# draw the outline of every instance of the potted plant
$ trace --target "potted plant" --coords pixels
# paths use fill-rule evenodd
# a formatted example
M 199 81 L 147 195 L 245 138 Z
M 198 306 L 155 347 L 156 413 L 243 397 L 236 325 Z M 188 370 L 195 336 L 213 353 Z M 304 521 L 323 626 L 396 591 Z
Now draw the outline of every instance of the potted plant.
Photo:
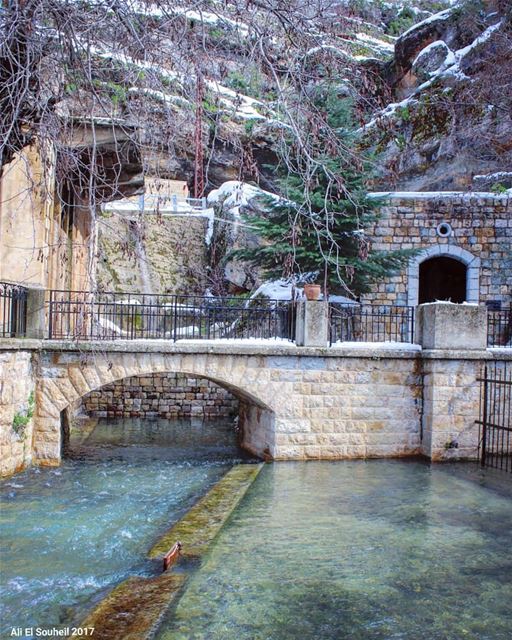
M 317 284 L 304 284 L 304 293 L 308 301 L 316 301 L 319 299 L 321 292 L 321 286 Z

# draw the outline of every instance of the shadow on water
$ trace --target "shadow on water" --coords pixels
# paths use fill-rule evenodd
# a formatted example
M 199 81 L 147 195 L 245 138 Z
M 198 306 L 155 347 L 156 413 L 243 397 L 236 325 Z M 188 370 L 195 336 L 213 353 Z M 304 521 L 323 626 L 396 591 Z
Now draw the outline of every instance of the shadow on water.
M 0 604 L 0 637 L 10 637 L 12 627 L 65 625 L 82 618 L 85 612 L 113 586 L 131 575 L 151 576 L 159 568 L 145 556 L 159 536 L 175 522 L 237 462 L 247 457 L 238 447 L 233 423 L 225 420 L 212 422 L 125 419 L 119 420 L 101 420 L 79 424 L 71 433 L 70 454 L 59 468 L 30 469 L 0 483 L 0 519 L 2 547 L 1 571 L 3 592 Z
M 233 420 L 223 419 L 204 421 L 200 419 L 184 419 L 170 420 L 162 418 L 125 418 L 107 419 L 80 419 L 71 431 L 70 441 L 66 451 L 67 457 L 80 460 L 91 459 L 124 459 L 130 461 L 154 459 L 195 462 L 204 461 L 211 462 L 244 460 L 249 461 L 255 458 L 239 447 L 236 424 Z

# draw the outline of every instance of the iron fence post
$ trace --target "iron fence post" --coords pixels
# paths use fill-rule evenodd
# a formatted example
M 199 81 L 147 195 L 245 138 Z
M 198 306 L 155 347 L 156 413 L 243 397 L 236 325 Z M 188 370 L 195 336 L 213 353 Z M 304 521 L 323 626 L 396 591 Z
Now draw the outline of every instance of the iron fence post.
M 485 467 L 486 451 L 487 427 L 487 414 L 488 392 L 488 373 L 487 364 L 484 367 L 483 407 L 482 424 L 482 439 L 481 462 L 481 466 Z

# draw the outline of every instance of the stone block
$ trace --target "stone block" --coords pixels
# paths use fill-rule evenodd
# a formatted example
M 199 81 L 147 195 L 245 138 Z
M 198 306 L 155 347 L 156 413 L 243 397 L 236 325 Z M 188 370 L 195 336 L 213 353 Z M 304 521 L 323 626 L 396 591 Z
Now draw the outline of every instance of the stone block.
M 299 301 L 297 304 L 296 327 L 296 346 L 326 347 L 328 343 L 328 304 L 320 301 Z
M 416 332 L 417 340 L 424 349 L 461 349 L 482 350 L 487 348 L 487 311 L 485 306 L 467 305 L 460 305 L 447 302 L 437 302 L 420 305 L 417 310 L 416 321 Z

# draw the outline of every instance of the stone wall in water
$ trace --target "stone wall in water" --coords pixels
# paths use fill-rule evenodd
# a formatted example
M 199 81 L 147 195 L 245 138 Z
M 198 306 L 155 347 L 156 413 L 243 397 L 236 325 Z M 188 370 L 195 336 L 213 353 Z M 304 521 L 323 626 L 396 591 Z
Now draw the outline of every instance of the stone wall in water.
M 229 392 L 207 379 L 194 378 L 178 373 L 156 373 L 147 375 L 119 380 L 87 395 L 83 400 L 83 408 L 86 413 L 95 417 L 150 417 L 181 418 L 198 417 L 208 419 L 236 416 L 238 409 L 238 400 Z
M 32 415 L 35 409 L 34 403 L 35 381 L 32 351 L 0 351 L 0 476 L 7 476 L 30 465 L 32 457 L 32 440 L 33 422 Z

